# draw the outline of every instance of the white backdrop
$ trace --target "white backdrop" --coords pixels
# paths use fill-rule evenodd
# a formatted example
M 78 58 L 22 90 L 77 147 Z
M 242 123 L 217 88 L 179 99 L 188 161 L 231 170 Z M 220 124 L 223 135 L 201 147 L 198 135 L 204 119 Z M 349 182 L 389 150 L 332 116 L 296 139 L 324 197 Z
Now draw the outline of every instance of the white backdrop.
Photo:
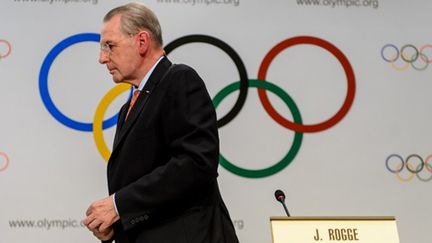
M 311 125 L 323 123 L 335 115 L 342 106 L 348 92 L 355 95 L 348 112 L 341 115 L 339 123 L 319 126 L 315 132 L 297 132 L 303 139 L 297 142 L 298 152 L 290 155 L 291 163 L 276 173 L 251 173 L 260 178 L 251 178 L 242 173 L 235 173 L 221 166 L 219 181 L 222 193 L 229 208 L 241 242 L 252 243 L 271 242 L 269 217 L 284 215 L 281 205 L 274 200 L 273 192 L 280 187 L 287 195 L 287 204 L 293 216 L 396 216 L 401 242 L 431 243 L 429 229 L 432 222 L 430 210 L 432 166 L 420 163 L 430 163 L 431 111 L 432 69 L 427 65 L 432 58 L 431 35 L 429 21 L 432 2 L 425 0 L 404 1 L 400 0 L 276 0 L 272 1 L 244 0 L 148 0 L 143 2 L 155 11 L 161 21 L 165 44 L 187 35 L 206 35 L 222 41 L 232 48 L 242 60 L 249 80 L 263 77 L 258 74 L 264 58 L 269 52 L 274 54 L 264 80 L 278 86 L 292 98 L 299 110 L 304 124 Z M 97 63 L 99 44 L 90 38 L 97 38 L 103 16 L 108 10 L 127 1 L 101 0 L 5 0 L 0 3 L 0 197 L 0 242 L 98 242 L 80 223 L 89 204 L 93 201 L 106 196 L 105 162 L 94 141 L 92 124 L 101 101 L 114 85 L 106 69 Z M 250 87 L 244 104 L 235 118 L 220 128 L 221 154 L 235 166 L 250 170 L 259 170 L 273 166 L 287 154 L 294 142 L 294 130 L 283 126 L 267 113 L 259 99 L 256 88 Z M 220 48 L 204 43 L 190 43 L 177 48 L 169 54 L 171 60 L 188 64 L 197 69 L 205 81 L 212 97 L 230 84 L 240 80 L 239 72 L 231 58 Z M 292 108 L 283 103 L 286 99 L 267 91 L 273 107 L 287 120 L 293 121 Z M 224 117 L 232 108 L 238 97 L 237 90 L 222 100 L 217 108 L 218 118 Z M 127 98 L 126 92 L 104 104 L 109 106 L 103 120 L 112 117 Z M 348 84 L 343 64 L 336 58 L 342 54 L 355 73 L 355 90 Z M 111 148 L 114 126 L 103 130 L 104 142 Z M 399 174 L 391 173 L 401 168 L 400 159 L 392 153 L 408 160 L 411 172 L 404 167 Z M 271 52 L 272 48 L 284 41 L 292 46 Z M 60 118 L 52 112 L 54 106 L 66 117 Z M 82 130 L 76 123 L 87 123 Z M 72 125 L 65 123 L 66 118 L 73 120 Z M 293 44 L 301 36 L 309 36 Z M 51 105 L 44 103 L 49 97 Z

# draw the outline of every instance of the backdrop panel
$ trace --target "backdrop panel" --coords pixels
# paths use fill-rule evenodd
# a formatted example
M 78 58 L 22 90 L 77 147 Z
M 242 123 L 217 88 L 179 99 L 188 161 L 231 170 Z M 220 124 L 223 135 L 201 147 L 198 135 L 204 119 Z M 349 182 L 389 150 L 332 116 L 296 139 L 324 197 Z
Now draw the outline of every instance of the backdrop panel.
M 271 242 L 269 217 L 284 215 L 282 207 L 275 201 L 273 194 L 276 189 L 283 189 L 287 196 L 287 204 L 293 216 L 396 216 L 401 242 L 431 243 L 427 227 L 432 224 L 430 211 L 432 170 L 430 138 L 432 134 L 430 106 L 432 46 L 428 20 L 432 2 L 424 0 L 404 1 L 378 0 L 278 0 L 271 1 L 246 0 L 149 0 L 143 2 L 155 11 L 162 24 L 165 46 L 170 45 L 169 58 L 178 63 L 186 63 L 196 68 L 205 81 L 215 104 L 220 121 L 221 157 L 218 180 L 241 242 L 254 243 Z M 110 9 L 127 1 L 103 0 L 5 0 L 0 3 L 0 196 L 0 242 L 97 242 L 81 223 L 88 205 L 93 201 L 106 196 L 105 159 L 112 145 L 117 110 L 128 98 L 129 92 L 114 85 L 105 67 L 98 64 L 99 32 L 103 15 Z M 180 46 L 174 46 L 181 37 L 191 41 Z M 118 94 L 114 99 L 107 96 L 110 91 Z M 233 92 L 228 92 L 229 85 L 237 85 Z

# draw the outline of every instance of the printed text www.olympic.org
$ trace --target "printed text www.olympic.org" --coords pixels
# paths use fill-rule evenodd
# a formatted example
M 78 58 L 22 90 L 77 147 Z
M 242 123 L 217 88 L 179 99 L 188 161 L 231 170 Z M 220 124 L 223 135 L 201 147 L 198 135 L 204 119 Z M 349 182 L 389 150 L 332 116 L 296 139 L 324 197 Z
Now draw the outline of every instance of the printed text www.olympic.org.
M 29 228 L 35 228 L 48 230 L 55 229 L 61 229 L 61 230 L 77 228 L 81 228 L 85 227 L 85 226 L 82 220 L 70 219 L 48 219 L 43 219 L 36 220 L 26 219 L 21 219 L 9 220 L 9 227 L 12 228 L 24 229 Z M 234 219 L 233 223 L 236 229 L 241 230 L 244 228 L 244 221 L 240 219 Z
M 235 7 L 238 7 L 240 4 L 240 0 L 155 0 L 159 3 L 174 4 L 188 4 L 192 6 L 203 5 L 205 5 L 204 4 L 208 6 L 211 5 L 220 5 L 222 4 L 227 5 L 231 5 Z
M 97 2 L 100 0 L 13 0 L 14 2 L 31 3 L 47 3 L 52 4 L 61 3 L 65 4 L 72 3 L 90 3 L 95 5 L 99 3 Z
M 43 219 L 35 220 L 23 219 L 9 220 L 9 227 L 12 228 L 37 228 L 49 230 L 52 229 L 61 229 L 63 230 L 69 228 L 78 228 L 85 227 L 85 226 L 82 220 L 70 219 L 48 219 Z
M 354 7 L 370 7 L 376 9 L 379 7 L 379 0 L 296 0 L 297 4 L 297 5 L 308 6 L 320 6 L 336 8 L 337 7 L 343 7 L 347 8 Z

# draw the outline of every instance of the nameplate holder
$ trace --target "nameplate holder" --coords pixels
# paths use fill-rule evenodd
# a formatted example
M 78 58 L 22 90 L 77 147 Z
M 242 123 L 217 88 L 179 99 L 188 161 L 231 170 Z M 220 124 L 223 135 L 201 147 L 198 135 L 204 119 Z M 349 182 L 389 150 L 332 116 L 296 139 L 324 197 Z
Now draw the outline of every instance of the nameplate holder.
M 399 243 L 399 239 L 395 217 L 271 217 L 271 228 L 273 243 L 332 243 L 339 242 L 366 243 Z

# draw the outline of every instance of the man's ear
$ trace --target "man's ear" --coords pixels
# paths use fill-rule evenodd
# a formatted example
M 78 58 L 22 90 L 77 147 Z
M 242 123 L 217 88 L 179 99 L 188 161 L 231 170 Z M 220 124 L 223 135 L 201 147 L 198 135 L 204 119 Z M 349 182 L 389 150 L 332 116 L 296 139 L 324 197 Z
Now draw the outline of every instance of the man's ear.
M 138 46 L 139 52 L 142 55 L 144 55 L 150 47 L 151 41 L 150 33 L 146 31 L 140 31 L 137 35 Z

